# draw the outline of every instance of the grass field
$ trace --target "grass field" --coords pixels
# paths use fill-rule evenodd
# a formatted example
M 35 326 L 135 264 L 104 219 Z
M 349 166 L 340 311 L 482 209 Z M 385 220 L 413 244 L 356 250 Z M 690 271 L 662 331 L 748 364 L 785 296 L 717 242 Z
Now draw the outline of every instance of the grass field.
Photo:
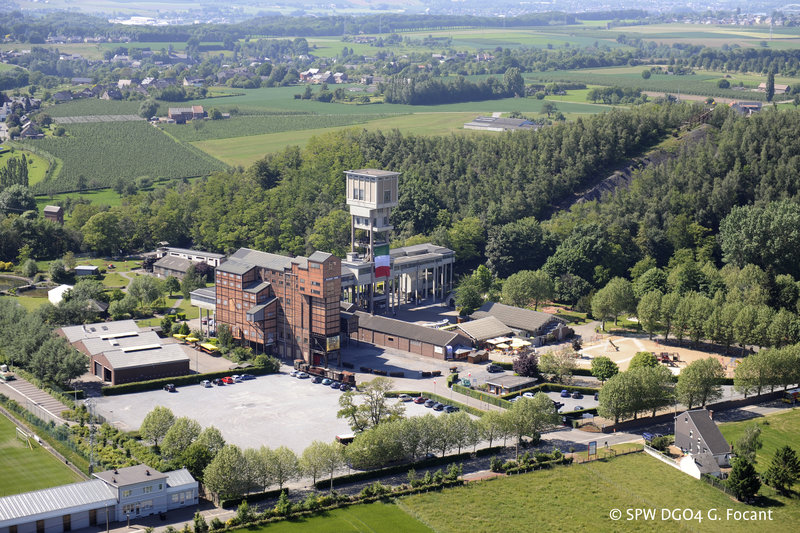
M 42 489 L 81 480 L 81 478 L 60 461 L 31 439 L 32 450 L 24 442 L 16 438 L 15 425 L 5 416 L 0 415 L 0 457 L 2 461 L 3 473 L 0 477 L 0 496 L 4 496 Z
M 48 301 L 47 297 L 42 298 L 38 297 L 20 296 L 15 296 L 11 297 L 2 297 L 12 299 L 22 307 L 29 311 L 37 309 Z M 2 454 L 2 450 L 0 450 L 0 457 Z
M 746 428 L 756 422 L 761 429 L 761 437 L 764 445 L 757 453 L 757 461 L 756 468 L 760 473 L 767 469 L 776 450 L 785 445 L 791 446 L 800 454 L 800 446 L 798 440 L 800 433 L 800 408 L 795 408 L 787 412 L 747 421 L 720 424 L 720 429 L 727 441 L 733 445 L 743 434 Z
M 350 532 L 367 533 L 415 533 L 432 532 L 429 528 L 393 504 L 380 502 L 364 505 L 356 505 L 338 509 L 308 518 L 277 523 L 257 528 L 247 528 L 249 533 L 293 533 L 302 532 L 325 533 L 346 533 Z
M 317 128 L 277 133 L 197 142 L 193 144 L 202 150 L 228 164 L 248 166 L 268 153 L 279 151 L 288 146 L 295 145 L 303 146 L 313 137 L 337 130 L 342 128 Z M 457 131 L 467 134 L 477 133 L 461 129 L 464 123 L 475 117 L 477 113 L 420 113 L 411 115 L 405 115 L 366 122 L 356 127 L 371 130 L 389 131 L 395 129 L 405 133 L 412 133 L 420 135 L 442 135 Z
M 727 509 L 740 511 L 760 509 L 735 502 L 724 493 L 700 480 L 696 480 L 643 453 L 619 457 L 609 461 L 598 461 L 476 483 L 435 493 L 418 494 L 401 499 L 400 506 L 439 532 L 460 532 L 467 528 L 470 532 L 523 531 L 755 531 L 753 522 L 726 520 Z M 782 498 L 767 488 L 772 505 L 773 521 L 759 524 L 771 531 L 792 531 L 800 521 L 800 506 L 797 499 Z M 709 510 L 716 508 L 720 521 L 661 521 L 661 508 L 701 511 L 705 519 Z M 657 509 L 657 518 L 653 521 L 626 521 L 627 510 L 636 508 Z M 621 509 L 623 518 L 619 523 L 608 518 L 612 509 Z
M 28 171 L 29 183 L 31 186 L 43 180 L 49 167 L 48 161 L 41 157 L 28 151 L 22 150 L 9 150 L 0 154 L 0 167 L 5 167 L 9 159 L 13 158 L 17 158 L 24 154 L 28 161 Z
M 80 198 L 88 199 L 91 203 L 112 206 L 110 207 L 122 205 L 122 197 L 116 193 L 113 189 L 102 189 L 100 190 L 95 190 L 78 193 L 65 193 L 50 195 L 41 195 L 36 197 L 37 209 L 41 212 L 45 206 L 53 204 L 55 201 L 62 200 L 67 197 Z M 70 218 L 65 215 L 65 219 Z

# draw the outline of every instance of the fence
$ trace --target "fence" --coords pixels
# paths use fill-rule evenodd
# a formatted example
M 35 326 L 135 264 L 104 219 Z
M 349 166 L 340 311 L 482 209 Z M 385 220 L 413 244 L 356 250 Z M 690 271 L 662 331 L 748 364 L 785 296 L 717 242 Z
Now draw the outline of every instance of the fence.
M 702 474 L 701 479 L 711 485 L 729 495 L 733 497 L 737 497 L 728 487 L 724 481 L 716 477 L 712 476 L 708 474 Z
M 665 463 L 675 468 L 680 470 L 679 464 L 673 459 L 664 455 L 660 452 L 654 448 L 646 444 L 644 446 L 644 451 L 649 455 L 656 458 Z

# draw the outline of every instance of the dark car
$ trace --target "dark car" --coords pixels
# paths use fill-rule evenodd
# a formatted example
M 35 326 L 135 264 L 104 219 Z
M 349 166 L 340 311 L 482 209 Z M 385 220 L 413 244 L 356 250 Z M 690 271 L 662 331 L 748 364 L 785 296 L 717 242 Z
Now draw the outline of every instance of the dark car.
M 312 380 L 313 383 L 317 384 L 322 383 L 323 379 L 323 378 L 319 376 L 315 376 Z
M 424 402 L 424 406 L 428 408 L 432 408 L 437 402 L 431 399 L 429 399 Z
M 561 397 L 564 398 L 569 398 L 570 396 L 569 390 L 563 389 L 560 394 Z
M 257 377 L 251 374 L 242 374 L 240 377 L 242 381 L 247 380 L 251 380 L 256 378 Z
M 341 384 L 340 389 L 342 391 L 348 391 L 352 388 L 347 384 L 343 384 L 345 383 Z
M 459 408 L 451 405 L 445 405 L 444 408 L 444 412 L 449 413 L 453 413 L 459 411 Z
M 583 398 L 583 396 L 581 392 L 576 391 L 572 394 L 572 398 L 575 399 L 579 399 Z
M 597 401 L 599 400 L 599 393 L 595 392 L 597 393 L 594 393 L 594 400 Z
M 554 406 L 556 410 L 558 410 L 565 405 L 564 404 L 564 403 L 556 401 L 553 401 Z
M 164 386 L 164 390 L 170 392 L 176 392 L 176 388 L 174 384 L 167 384 Z
M 212 383 L 215 385 L 220 386 L 224 385 L 224 384 L 220 378 L 216 378 L 212 380 Z
M 580 405 L 578 405 L 573 408 L 573 411 L 577 411 L 584 410 L 584 407 Z
M 339 389 L 341 385 L 340 384 L 339 382 L 334 381 L 330 384 L 330 388 L 335 389 Z
M 495 373 L 502 372 L 505 370 L 500 366 L 495 364 L 491 364 L 487 366 L 487 371 L 491 373 Z
M 437 411 L 442 411 L 444 408 L 444 404 L 440 403 L 436 403 L 433 407 L 434 410 Z

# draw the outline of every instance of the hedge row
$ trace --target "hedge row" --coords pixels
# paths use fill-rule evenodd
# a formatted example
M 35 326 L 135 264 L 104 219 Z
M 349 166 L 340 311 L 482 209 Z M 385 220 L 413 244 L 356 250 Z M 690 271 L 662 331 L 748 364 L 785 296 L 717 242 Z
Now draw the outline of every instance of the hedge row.
M 153 380 L 130 383 L 105 387 L 102 388 L 102 394 L 105 396 L 126 394 L 130 393 L 160 389 L 165 385 L 170 383 L 176 386 L 199 384 L 202 380 L 209 380 L 233 375 L 238 370 L 227 370 L 200 374 L 194 374 L 182 376 L 163 378 Z M 273 373 L 265 367 L 254 367 L 239 371 L 257 375 L 263 375 Z
M 455 391 L 460 393 L 486 402 L 490 404 L 505 408 L 508 408 L 512 405 L 506 399 L 477 390 L 469 388 L 459 384 L 454 384 L 452 388 Z
M 541 469 L 549 469 L 556 465 L 570 465 L 574 460 L 570 457 L 560 457 L 562 458 L 543 462 L 537 462 L 519 466 L 514 468 L 507 469 L 503 472 L 508 475 L 520 474 Z
M 334 485 L 338 485 L 379 478 L 405 472 L 411 469 L 415 470 L 453 463 L 469 459 L 474 455 L 479 457 L 494 454 L 503 449 L 502 445 L 478 450 L 474 454 L 470 452 L 440 457 L 435 457 L 414 462 L 402 464 L 375 470 L 370 470 L 346 475 L 333 478 Z M 330 487 L 330 479 L 316 481 L 315 488 L 320 489 L 326 489 Z
M 282 489 L 275 489 L 268 491 L 257 493 L 253 493 L 242 497 L 224 500 L 220 500 L 220 507 L 237 507 L 243 502 L 247 500 L 248 504 L 252 503 L 280 497 L 280 493 L 285 491 L 288 497 L 290 491 L 287 487 Z
M 507 362 L 495 361 L 493 360 L 489 363 L 498 366 L 504 369 L 505 370 L 513 370 L 513 363 Z
M 480 417 L 484 415 L 485 411 L 479 409 L 447 398 L 446 397 L 431 393 L 425 393 L 418 391 L 409 391 L 393 391 L 385 395 L 388 397 L 396 397 L 400 394 L 406 394 L 413 397 L 422 395 L 423 396 L 446 405 L 451 405 L 476 416 Z

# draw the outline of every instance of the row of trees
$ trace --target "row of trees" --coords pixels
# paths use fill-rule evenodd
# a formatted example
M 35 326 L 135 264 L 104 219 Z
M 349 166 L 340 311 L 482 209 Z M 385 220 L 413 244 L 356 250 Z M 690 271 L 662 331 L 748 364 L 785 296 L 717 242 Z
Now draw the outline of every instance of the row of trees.
M 451 82 L 427 76 L 409 78 L 402 75 L 392 77 L 384 84 L 380 86 L 387 103 L 394 103 L 414 105 L 432 105 L 513 97 L 521 97 L 525 95 L 525 89 L 524 80 L 518 68 L 513 67 L 506 70 L 502 82 L 491 76 L 476 83 L 471 82 L 460 76 Z

